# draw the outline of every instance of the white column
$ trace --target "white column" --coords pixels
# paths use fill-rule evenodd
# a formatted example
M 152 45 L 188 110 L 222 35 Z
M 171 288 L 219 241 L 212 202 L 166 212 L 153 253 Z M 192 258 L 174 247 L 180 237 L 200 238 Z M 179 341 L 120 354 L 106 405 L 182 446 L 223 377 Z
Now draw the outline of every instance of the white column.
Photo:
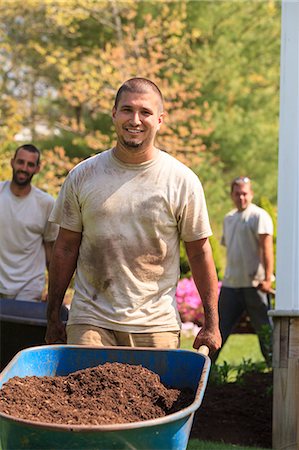
M 299 0 L 282 0 L 281 63 L 280 110 L 279 166 L 278 189 L 278 219 L 276 285 L 276 309 L 270 312 L 274 320 L 273 349 L 273 412 L 272 445 L 275 450 L 299 450 L 299 444 L 299 300 Z
M 299 0 L 283 0 L 282 5 L 281 59 L 280 106 L 279 160 L 278 193 L 278 216 L 276 286 L 276 306 L 274 314 L 293 316 L 299 315 Z

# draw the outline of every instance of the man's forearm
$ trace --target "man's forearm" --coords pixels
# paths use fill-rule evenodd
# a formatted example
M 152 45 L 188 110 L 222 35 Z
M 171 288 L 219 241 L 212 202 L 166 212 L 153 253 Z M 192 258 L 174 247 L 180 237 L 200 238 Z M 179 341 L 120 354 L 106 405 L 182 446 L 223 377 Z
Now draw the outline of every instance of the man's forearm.
M 201 248 L 200 252 L 194 253 L 189 251 L 189 255 L 188 256 L 193 278 L 200 295 L 203 304 L 205 315 L 205 325 L 210 328 L 218 327 L 218 280 L 210 244 L 208 243 Z
M 190 264 L 194 281 L 198 290 L 203 304 L 205 316 L 205 324 L 207 328 L 213 328 L 218 327 L 218 281 L 216 271 L 214 265 L 213 260 L 208 261 L 210 259 L 208 255 L 203 256 L 207 261 L 198 260 L 198 261 L 193 260 Z
M 211 248 L 208 239 L 204 239 L 195 242 L 185 243 L 188 257 L 194 281 L 201 297 L 204 309 L 205 319 L 204 324 L 195 338 L 193 345 L 197 350 L 200 346 L 204 345 L 208 347 L 211 355 L 221 347 L 221 337 L 219 327 L 218 304 L 218 281 Z
M 273 256 L 270 254 L 265 254 L 264 260 L 265 270 L 265 279 L 268 281 L 272 281 L 273 273 L 274 269 Z
M 51 260 L 52 254 L 54 244 L 54 240 L 53 242 L 44 242 L 45 253 L 46 259 L 46 267 L 49 272 L 49 268 Z
M 270 235 L 261 235 L 260 238 L 260 245 L 262 254 L 262 258 L 265 271 L 265 280 L 271 282 L 273 274 L 274 268 L 273 242 L 273 237 Z
M 66 264 L 65 259 L 61 258 L 58 254 L 54 254 L 50 265 L 49 274 L 48 304 L 48 310 L 47 314 L 48 320 L 58 320 L 59 318 L 61 305 L 62 305 L 65 293 L 70 282 L 75 269 L 75 264 Z
M 47 316 L 49 321 L 54 321 L 59 320 L 60 310 L 66 290 L 69 285 L 76 267 L 79 249 L 79 240 L 72 245 L 65 244 L 63 240 L 58 237 L 53 249 L 51 262 L 49 270 L 48 308 Z

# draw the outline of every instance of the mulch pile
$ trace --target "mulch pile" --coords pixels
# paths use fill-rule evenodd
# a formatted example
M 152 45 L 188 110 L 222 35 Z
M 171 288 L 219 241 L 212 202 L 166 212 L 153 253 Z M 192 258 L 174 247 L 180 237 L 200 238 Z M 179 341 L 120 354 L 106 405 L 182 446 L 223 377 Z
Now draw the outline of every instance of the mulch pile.
M 47 423 L 81 425 L 100 425 L 115 424 L 142 421 L 162 417 L 175 412 L 191 404 L 194 399 L 194 394 L 189 390 L 181 390 L 168 388 L 162 384 L 158 375 L 141 366 L 118 363 L 106 363 L 96 367 L 77 371 L 67 376 L 43 377 L 32 376 L 23 378 L 13 377 L 5 383 L 0 391 L 0 411 L 14 417 L 42 423 Z

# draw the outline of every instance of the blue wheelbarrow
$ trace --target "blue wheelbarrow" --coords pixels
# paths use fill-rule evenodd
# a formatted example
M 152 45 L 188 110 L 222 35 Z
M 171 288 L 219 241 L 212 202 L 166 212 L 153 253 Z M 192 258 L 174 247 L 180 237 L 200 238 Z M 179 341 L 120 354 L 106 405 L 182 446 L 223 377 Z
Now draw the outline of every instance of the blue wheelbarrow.
M 158 374 L 165 385 L 178 389 L 191 388 L 194 393 L 194 401 L 187 407 L 165 417 L 131 423 L 94 426 L 51 424 L 18 419 L 0 412 L 1 439 L 1 450 L 23 449 L 80 450 L 95 450 L 99 449 L 108 450 L 148 450 L 152 449 L 161 450 L 185 450 L 187 446 L 195 411 L 200 407 L 203 397 L 210 367 L 210 359 L 203 353 L 185 350 L 168 350 L 141 348 L 115 347 L 105 347 L 101 348 L 66 345 L 46 345 L 26 349 L 19 352 L 0 374 L 0 387 L 12 377 L 39 376 L 63 376 L 78 370 L 92 367 L 109 362 L 116 362 L 142 366 Z

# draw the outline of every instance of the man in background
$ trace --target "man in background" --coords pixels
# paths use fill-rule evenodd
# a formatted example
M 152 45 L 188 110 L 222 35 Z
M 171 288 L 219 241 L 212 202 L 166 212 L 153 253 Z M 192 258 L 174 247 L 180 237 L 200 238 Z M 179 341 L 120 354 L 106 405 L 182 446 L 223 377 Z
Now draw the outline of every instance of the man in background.
M 211 232 L 202 185 L 193 171 L 154 145 L 155 137 L 163 122 L 163 98 L 159 89 L 152 81 L 142 78 L 133 78 L 125 82 L 118 90 L 112 112 L 112 117 L 117 136 L 116 146 L 82 162 L 69 173 L 63 185 L 50 219 L 61 226 L 54 248 L 49 279 L 48 324 L 46 343 L 65 342 L 72 344 L 104 346 L 122 345 L 136 347 L 178 348 L 180 344 L 180 330 L 181 324 L 175 297 L 176 287 L 179 277 L 179 248 L 180 238 L 184 241 L 194 280 L 202 298 L 205 312 L 205 324 L 195 339 L 194 346 L 206 345 L 212 353 L 220 347 L 221 341 L 218 325 L 218 283 L 209 238 Z M 75 289 L 66 330 L 59 317 L 60 305 L 75 270 Z
M 248 314 L 259 339 L 261 350 L 267 363 L 270 363 L 271 351 L 271 338 L 272 324 L 268 316 L 269 304 L 269 295 L 272 291 L 274 257 L 273 256 L 273 225 L 271 217 L 265 210 L 252 203 L 253 195 L 251 180 L 247 177 L 238 177 L 231 182 L 231 197 L 235 208 L 224 217 L 222 243 L 227 248 L 227 263 L 219 300 L 219 308 L 220 328 L 223 345 L 244 312 Z M 219 352 L 215 354 L 214 361 L 218 356 Z
M 11 160 L 12 174 L 12 180 L 0 182 L 0 298 L 33 301 L 41 300 L 45 284 L 45 270 L 49 265 L 53 244 L 58 234 L 58 226 L 47 222 L 55 201 L 50 195 L 31 185 L 32 177 L 40 171 L 40 152 L 34 145 L 26 144 L 17 148 L 14 156 Z

